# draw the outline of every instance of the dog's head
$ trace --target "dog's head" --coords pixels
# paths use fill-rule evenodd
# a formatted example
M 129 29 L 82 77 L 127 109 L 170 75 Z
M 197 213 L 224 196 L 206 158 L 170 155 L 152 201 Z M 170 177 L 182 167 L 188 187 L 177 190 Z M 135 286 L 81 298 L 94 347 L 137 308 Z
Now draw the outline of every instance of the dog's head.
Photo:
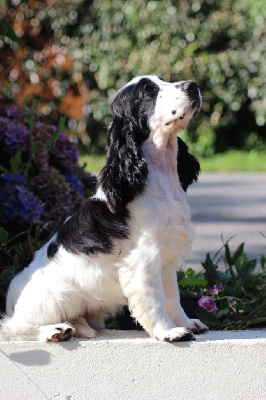
M 162 137 L 177 133 L 186 127 L 191 118 L 199 112 L 201 105 L 201 97 L 196 82 L 190 81 L 168 83 L 155 76 L 145 76 L 135 78 L 131 81 L 118 92 L 111 105 L 113 120 L 109 130 L 107 139 L 108 151 L 105 165 L 99 176 L 99 182 L 107 198 L 109 208 L 114 212 L 125 205 L 144 189 L 146 179 L 148 174 L 147 161 L 144 156 L 141 148 L 143 143 L 155 133 Z M 199 163 L 193 156 L 189 154 L 187 146 L 178 137 L 178 173 L 184 191 L 193 182 L 197 180 L 199 169 Z
M 136 122 L 143 132 L 143 140 L 145 140 L 149 130 L 158 131 L 166 133 L 172 132 L 177 133 L 186 127 L 191 118 L 199 112 L 201 105 L 201 99 L 200 92 L 195 82 L 191 81 L 186 81 L 171 83 L 166 82 L 156 76 L 136 77 L 118 92 L 111 106 L 114 119 L 119 118 L 134 118 Z

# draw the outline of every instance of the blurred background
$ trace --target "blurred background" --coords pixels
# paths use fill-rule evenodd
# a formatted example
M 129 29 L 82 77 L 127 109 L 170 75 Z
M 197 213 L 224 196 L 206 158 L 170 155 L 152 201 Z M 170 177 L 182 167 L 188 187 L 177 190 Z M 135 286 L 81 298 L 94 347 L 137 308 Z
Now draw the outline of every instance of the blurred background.
M 178 1 L 110 0 L 29 0 L 1 0 L 0 7 L 2 18 L 0 26 L 0 80 L 2 89 L 13 97 L 17 104 L 23 104 L 25 98 L 29 106 L 33 103 L 46 123 L 56 124 L 61 113 L 66 116 L 67 134 L 77 143 L 85 161 L 89 161 L 89 171 L 96 172 L 100 169 L 105 151 L 106 129 L 111 119 L 110 104 L 117 90 L 136 75 L 156 74 L 170 81 L 194 79 L 198 84 L 203 97 L 202 111 L 182 135 L 189 145 L 192 152 L 201 158 L 203 170 L 221 169 L 246 170 L 266 170 L 265 143 L 266 139 L 265 124 L 266 114 L 265 63 L 265 4 L 263 0 L 184 0 Z M 8 23 L 17 36 L 18 42 L 3 35 L 4 23 Z

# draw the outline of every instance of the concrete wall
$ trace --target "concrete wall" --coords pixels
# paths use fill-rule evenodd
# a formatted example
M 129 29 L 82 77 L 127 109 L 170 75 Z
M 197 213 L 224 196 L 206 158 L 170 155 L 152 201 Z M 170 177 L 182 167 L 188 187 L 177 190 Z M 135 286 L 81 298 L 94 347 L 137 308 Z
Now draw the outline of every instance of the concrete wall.
M 265 382 L 266 330 L 260 330 L 233 332 L 209 332 L 197 337 L 197 342 L 167 343 L 160 343 L 148 337 L 145 332 L 127 331 L 109 331 L 105 330 L 95 339 L 88 340 L 76 339 L 61 344 L 53 343 L 23 342 L 0 343 L 0 400 L 42 400 L 47 399 L 86 400 L 90 399 L 97 400 L 120 400 L 133 399 L 140 400 L 185 399 L 224 400 L 237 399 L 246 400 L 265 399 L 266 387 Z

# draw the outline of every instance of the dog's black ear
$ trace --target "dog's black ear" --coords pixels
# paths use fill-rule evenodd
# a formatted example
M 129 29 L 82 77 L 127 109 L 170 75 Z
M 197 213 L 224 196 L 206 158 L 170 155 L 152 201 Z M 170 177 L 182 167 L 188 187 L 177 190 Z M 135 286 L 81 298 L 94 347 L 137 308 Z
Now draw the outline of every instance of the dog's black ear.
M 127 112 L 129 98 L 125 97 L 121 108 L 121 102 L 118 100 L 112 108 L 114 119 L 109 129 L 107 141 L 108 149 L 105 164 L 99 176 L 98 184 L 102 189 L 107 199 L 107 204 L 112 213 L 117 212 L 124 207 L 143 191 L 148 173 L 147 163 L 140 147 L 141 142 L 140 138 L 144 135 L 132 113 L 132 107 L 130 112 Z
M 186 191 L 189 185 L 190 185 L 194 182 L 197 182 L 200 171 L 200 166 L 199 162 L 196 157 L 189 153 L 188 147 L 183 140 L 179 137 L 177 137 L 178 143 L 177 167 L 179 177 L 183 190 Z

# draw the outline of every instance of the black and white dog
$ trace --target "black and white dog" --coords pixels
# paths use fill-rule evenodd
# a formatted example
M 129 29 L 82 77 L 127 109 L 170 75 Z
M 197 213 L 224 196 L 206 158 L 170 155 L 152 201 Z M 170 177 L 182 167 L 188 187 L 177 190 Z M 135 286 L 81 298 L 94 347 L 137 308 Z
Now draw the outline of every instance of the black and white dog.
M 95 337 L 95 330 L 104 328 L 104 318 L 108 312 L 112 312 L 127 304 L 133 316 L 151 336 L 163 341 L 194 340 L 193 332 L 202 332 L 208 329 L 201 321 L 188 318 L 181 307 L 176 272 L 189 248 L 193 234 L 185 191 L 190 184 L 197 180 L 200 164 L 188 151 L 187 146 L 176 136 L 201 109 L 201 96 L 195 81 L 168 83 L 155 76 L 142 76 L 134 79 L 118 92 L 112 104 L 113 121 L 108 132 L 108 151 L 105 164 L 99 176 L 96 193 L 91 199 L 86 199 L 78 212 L 66 220 L 55 236 L 35 254 L 33 261 L 12 280 L 7 297 L 7 317 L 1 321 L 0 340 L 23 340 L 56 341 L 67 340 L 74 334 L 88 338 Z

